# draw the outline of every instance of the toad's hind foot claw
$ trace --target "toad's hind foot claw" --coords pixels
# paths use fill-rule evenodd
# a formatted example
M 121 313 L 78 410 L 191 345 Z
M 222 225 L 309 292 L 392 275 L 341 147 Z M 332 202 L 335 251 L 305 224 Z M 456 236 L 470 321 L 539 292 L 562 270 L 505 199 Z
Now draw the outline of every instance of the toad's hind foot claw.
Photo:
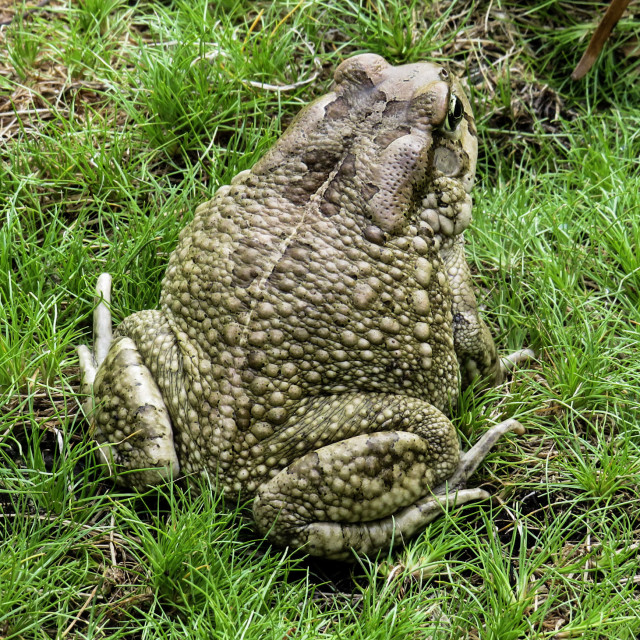
M 94 348 L 94 357 L 96 362 L 96 366 L 99 367 L 106 357 L 113 339 L 112 334 L 112 320 L 110 308 L 111 302 L 111 285 L 112 279 L 110 274 L 106 273 L 102 273 L 99 277 L 96 286 L 96 302 L 98 303 L 94 311 L 93 318 L 93 328 L 95 345 Z
M 459 464 L 457 469 L 454 473 L 447 481 L 446 486 L 441 486 L 435 489 L 434 493 L 438 494 L 457 489 L 464 486 L 466 482 L 472 475 L 500 437 L 511 431 L 519 435 L 523 434 L 525 430 L 521 423 L 514 419 L 508 419 L 490 428 L 471 449 L 461 455 Z
M 90 412 L 93 408 L 92 389 L 98 368 L 106 357 L 112 342 L 112 321 L 110 309 L 111 297 L 111 274 L 104 273 L 99 276 L 96 286 L 95 307 L 93 314 L 94 352 L 85 345 L 78 346 L 78 353 L 82 390 L 88 397 L 84 404 L 85 412 Z
M 535 358 L 535 352 L 531 349 L 521 349 L 501 358 L 501 367 L 503 374 L 513 370 L 520 365 L 526 363 Z

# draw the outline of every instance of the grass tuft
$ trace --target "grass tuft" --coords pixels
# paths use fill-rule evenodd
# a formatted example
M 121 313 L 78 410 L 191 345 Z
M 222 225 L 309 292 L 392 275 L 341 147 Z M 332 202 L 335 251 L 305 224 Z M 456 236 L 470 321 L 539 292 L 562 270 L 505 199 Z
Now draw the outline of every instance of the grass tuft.
M 638 514 L 640 477 L 640 91 L 637 51 L 638 15 L 633 3 L 615 29 L 593 71 L 579 84 L 568 80 L 606 3 L 432 2 L 409 0 L 148 1 L 100 0 L 1 6 L 0 70 L 0 638 L 391 638 L 635 638 L 639 635 L 640 523 Z M 490 502 L 451 509 L 402 550 L 345 566 L 269 548 L 252 530 L 243 505 L 226 505 L 206 482 L 195 492 L 170 484 L 142 496 L 126 493 L 106 479 L 80 410 L 76 345 L 90 341 L 93 288 L 100 271 L 115 273 L 113 306 L 116 322 L 136 310 L 156 307 L 167 259 L 197 205 L 262 156 L 302 106 L 329 88 L 332 71 L 344 57 L 361 51 L 380 53 L 394 63 L 442 59 L 468 83 L 481 141 L 473 227 L 467 235 L 467 251 L 486 316 L 504 353 L 530 345 L 538 355 L 497 390 L 465 392 L 454 411 L 463 446 L 471 446 L 490 425 L 509 416 L 521 419 L 528 432 L 504 438 L 472 479 L 494 496 Z

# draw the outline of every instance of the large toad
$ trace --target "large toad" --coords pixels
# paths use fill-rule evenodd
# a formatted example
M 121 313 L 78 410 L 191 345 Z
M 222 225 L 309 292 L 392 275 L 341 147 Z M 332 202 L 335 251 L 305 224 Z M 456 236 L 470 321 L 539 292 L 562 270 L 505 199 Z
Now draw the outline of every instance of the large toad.
M 345 61 L 336 69 L 334 90 L 303 109 L 277 143 L 250 171 L 243 172 L 197 209 L 194 220 L 183 230 L 165 275 L 159 311 L 142 311 L 123 320 L 112 340 L 110 312 L 103 303 L 95 311 L 96 353 L 79 348 L 84 383 L 93 386 L 94 428 L 105 460 L 119 468 L 123 482 L 139 489 L 171 476 L 210 473 L 229 496 L 253 497 L 253 512 L 258 528 L 274 542 L 332 558 L 348 558 L 352 550 L 369 553 L 410 536 L 452 504 L 489 497 L 482 489 L 460 489 L 497 439 L 508 430 L 523 430 L 514 419 L 495 426 L 467 454 L 460 453 L 457 433 L 447 417 L 462 385 L 479 375 L 494 385 L 502 380 L 504 369 L 486 325 L 478 314 L 461 234 L 471 221 L 471 197 L 477 150 L 474 120 L 462 89 L 443 67 L 423 62 L 394 67 L 375 55 L 361 55 Z M 100 277 L 97 294 L 109 300 L 110 278 Z

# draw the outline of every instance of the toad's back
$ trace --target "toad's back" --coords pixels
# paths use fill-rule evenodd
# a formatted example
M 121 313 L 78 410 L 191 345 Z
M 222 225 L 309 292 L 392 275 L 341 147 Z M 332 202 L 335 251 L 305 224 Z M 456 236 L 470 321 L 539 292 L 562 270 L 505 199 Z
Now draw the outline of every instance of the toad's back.
M 446 415 L 457 396 L 460 373 L 464 384 L 478 373 L 495 382 L 502 374 L 492 338 L 478 314 L 460 234 L 471 221 L 471 190 L 477 153 L 474 123 L 466 97 L 444 68 L 425 63 L 393 67 L 377 56 L 364 54 L 346 62 L 336 70 L 334 90 L 303 109 L 277 143 L 250 171 L 245 171 L 198 208 L 171 257 L 163 285 L 160 311 L 143 311 L 125 319 L 95 376 L 96 436 L 116 463 L 133 472 L 126 478 L 140 488 L 178 470 L 188 474 L 212 473 L 228 495 L 256 496 L 253 511 L 260 530 L 269 531 L 279 514 L 283 514 L 271 538 L 280 544 L 309 544 L 312 552 L 340 557 L 365 533 L 370 542 L 355 545 L 362 550 L 378 548 L 393 538 L 394 518 L 448 478 L 454 478 L 459 456 L 457 435 Z M 337 523 L 375 521 L 383 524 L 346 529 Z M 424 521 L 423 507 L 414 514 Z

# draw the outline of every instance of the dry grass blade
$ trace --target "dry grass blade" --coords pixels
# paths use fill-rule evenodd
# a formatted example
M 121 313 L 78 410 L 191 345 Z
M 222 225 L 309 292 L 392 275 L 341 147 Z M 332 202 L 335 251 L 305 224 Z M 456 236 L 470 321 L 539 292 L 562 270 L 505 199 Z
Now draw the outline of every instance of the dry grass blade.
M 571 75 L 571 80 L 578 80 L 585 76 L 591 68 L 595 62 L 611 32 L 623 14 L 629 4 L 630 0 L 612 0 L 605 14 L 599 23 L 589 43 L 585 52 Z

